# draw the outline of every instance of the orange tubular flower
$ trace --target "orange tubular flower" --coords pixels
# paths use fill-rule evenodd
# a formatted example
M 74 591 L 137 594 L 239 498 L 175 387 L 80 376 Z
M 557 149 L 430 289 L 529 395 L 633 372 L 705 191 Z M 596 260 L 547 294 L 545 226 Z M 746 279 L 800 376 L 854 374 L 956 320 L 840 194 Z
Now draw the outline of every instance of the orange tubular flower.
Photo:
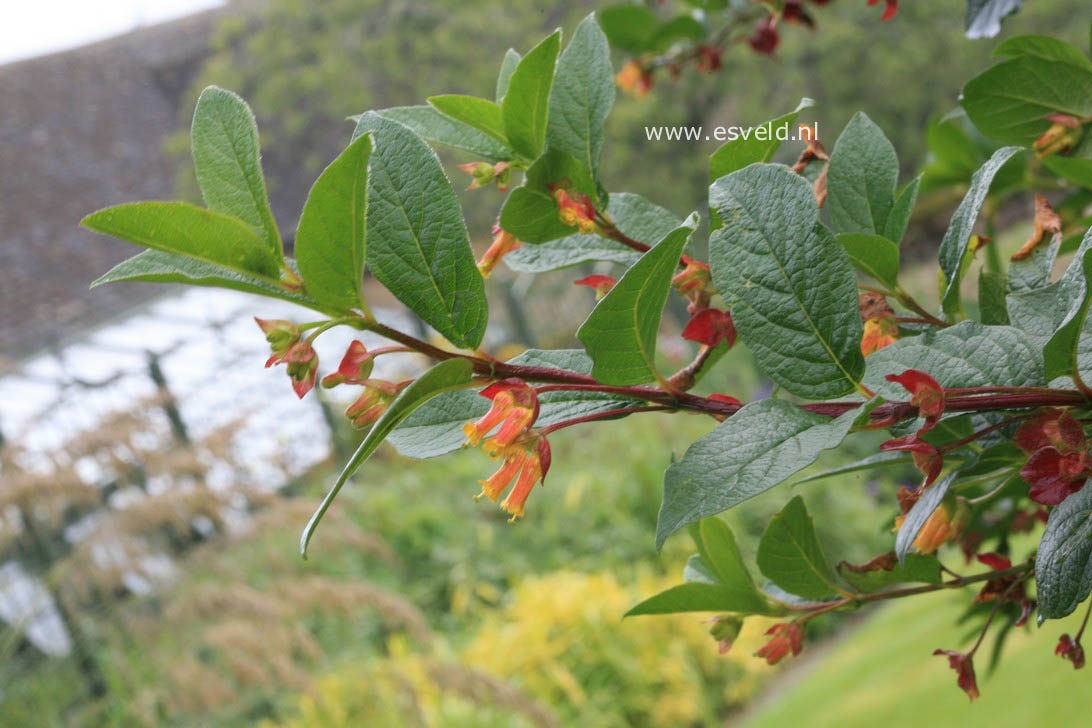
M 491 439 L 488 443 L 491 457 L 504 460 L 501 466 L 490 478 L 478 482 L 482 485 L 482 491 L 478 497 L 485 496 L 495 503 L 515 477 L 517 481 L 507 496 L 500 504 L 501 508 L 511 514 L 510 523 L 524 516 L 525 503 L 534 485 L 539 482 L 543 483 L 551 461 L 550 447 L 545 436 L 535 436 L 521 439 L 518 443 L 500 447 Z
M 465 424 L 462 429 L 471 446 L 475 446 L 499 424 L 501 426 L 496 436 L 490 439 L 490 446 L 503 448 L 513 443 L 522 435 L 526 433 L 537 417 L 539 408 L 538 399 L 534 389 L 521 380 L 512 378 L 500 381 L 482 390 L 480 395 L 492 400 L 492 406 L 483 417 L 475 422 Z
M 498 224 L 494 224 L 492 231 L 494 238 L 492 243 L 476 266 L 483 277 L 488 278 L 502 258 L 512 251 L 521 247 L 522 243 L 511 234 L 501 228 Z
M 588 234 L 594 233 L 599 229 L 595 220 L 596 211 L 593 204 L 589 197 L 581 193 L 572 194 L 566 189 L 559 185 L 549 185 L 553 196 L 559 207 L 559 217 L 565 225 L 576 227 L 581 233 Z
M 374 355 L 367 351 L 362 341 L 354 340 L 348 348 L 340 363 L 337 371 L 324 377 L 321 382 L 322 388 L 331 388 L 343 383 L 356 384 L 363 384 L 371 374 L 374 366 Z
M 629 60 L 615 76 L 615 82 L 623 92 L 630 94 L 639 99 L 645 96 L 653 85 L 652 75 L 635 60 Z
M 774 624 L 765 634 L 774 636 L 754 655 L 765 659 L 769 665 L 775 665 L 791 652 L 793 656 L 798 655 L 802 648 L 803 633 L 799 625 L 794 622 Z

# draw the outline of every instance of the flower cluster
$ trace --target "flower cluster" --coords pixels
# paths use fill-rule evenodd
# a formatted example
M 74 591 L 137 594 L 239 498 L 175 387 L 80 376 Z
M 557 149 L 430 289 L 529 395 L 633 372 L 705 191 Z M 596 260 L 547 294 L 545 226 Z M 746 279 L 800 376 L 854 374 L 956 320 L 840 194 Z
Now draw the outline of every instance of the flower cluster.
M 363 428 L 375 422 L 382 416 L 405 385 L 377 379 L 370 378 L 376 357 L 391 350 L 383 349 L 368 351 L 361 341 L 353 341 L 348 348 L 336 371 L 324 377 L 321 383 L 323 388 L 331 388 L 342 384 L 359 385 L 364 387 L 362 394 L 345 410 L 345 414 L 355 428 Z
M 795 622 L 775 624 L 766 631 L 765 635 L 772 635 L 771 639 L 755 653 L 755 656 L 765 659 L 769 665 L 775 665 L 790 653 L 794 656 L 798 655 L 802 649 L 803 632 L 799 624 Z
M 266 336 L 267 342 L 271 345 L 272 353 L 265 363 L 267 368 L 284 363 L 293 388 L 299 398 L 304 397 L 313 387 L 317 378 L 318 357 L 312 346 L 312 339 L 301 340 L 301 329 L 295 323 L 285 320 L 268 320 L 255 317 L 255 320 Z
M 582 234 L 593 234 L 599 230 L 596 220 L 596 210 L 590 198 L 585 194 L 572 192 L 569 187 L 568 180 L 564 180 L 548 186 L 559 208 L 559 218 L 566 225 L 577 228 Z
M 1069 495 L 1084 488 L 1090 465 L 1087 442 L 1082 425 L 1065 410 L 1051 408 L 1044 410 L 1021 424 L 1014 436 L 1014 441 L 1030 458 L 1020 471 L 1021 477 L 1031 485 L 1029 497 L 1038 503 L 1050 506 L 1059 504 Z

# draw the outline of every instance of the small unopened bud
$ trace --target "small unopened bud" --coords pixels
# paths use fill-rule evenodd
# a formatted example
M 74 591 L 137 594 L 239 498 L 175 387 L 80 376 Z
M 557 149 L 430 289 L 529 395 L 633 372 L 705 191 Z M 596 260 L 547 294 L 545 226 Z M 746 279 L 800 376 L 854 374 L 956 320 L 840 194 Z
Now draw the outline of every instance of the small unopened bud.
M 1079 118 L 1068 115 L 1057 114 L 1046 117 L 1054 123 L 1033 144 L 1036 156 L 1041 159 L 1056 154 L 1067 152 L 1077 146 L 1083 137 L 1084 127 Z
M 721 615 L 710 619 L 711 625 L 709 632 L 718 643 L 719 651 L 722 655 L 728 653 L 741 632 L 743 625 L 743 619 L 736 616 Z

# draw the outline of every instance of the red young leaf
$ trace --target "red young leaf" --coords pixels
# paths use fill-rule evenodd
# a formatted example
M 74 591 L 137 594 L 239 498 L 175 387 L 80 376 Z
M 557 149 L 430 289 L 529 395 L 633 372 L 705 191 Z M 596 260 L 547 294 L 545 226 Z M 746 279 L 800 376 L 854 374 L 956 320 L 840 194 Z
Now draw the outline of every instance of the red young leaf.
M 706 308 L 693 316 L 681 333 L 683 339 L 699 342 L 711 347 L 716 345 L 722 340 L 726 341 L 729 347 L 733 346 L 736 336 L 736 331 L 731 316 L 728 312 L 712 308 Z
M 922 487 L 926 487 L 930 485 L 937 479 L 943 466 L 943 456 L 933 445 L 921 439 L 916 434 L 893 439 L 881 444 L 879 449 L 887 451 L 907 451 L 911 452 L 915 465 L 926 477 Z
M 979 697 L 979 692 L 977 687 L 972 655 L 948 650 L 936 649 L 933 655 L 947 655 L 949 666 L 957 672 L 957 685 L 966 692 L 972 702 Z

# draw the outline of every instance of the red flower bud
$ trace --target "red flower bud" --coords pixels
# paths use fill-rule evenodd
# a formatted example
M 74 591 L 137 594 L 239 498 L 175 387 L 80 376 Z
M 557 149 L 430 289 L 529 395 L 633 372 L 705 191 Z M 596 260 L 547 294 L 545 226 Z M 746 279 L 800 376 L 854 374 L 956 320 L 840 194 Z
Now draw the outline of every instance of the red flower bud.
M 748 43 L 755 52 L 767 54 L 772 54 L 776 48 L 779 42 L 779 35 L 776 29 L 776 16 L 770 15 L 759 23 L 753 34 L 748 39 Z
M 574 281 L 574 285 L 588 286 L 594 289 L 596 294 L 596 300 L 601 300 L 611 290 L 616 283 L 615 279 L 607 275 L 593 274 L 579 280 Z
M 782 12 L 783 18 L 788 22 L 795 24 L 801 24 L 811 28 L 815 27 L 814 21 L 808 13 L 804 10 L 800 0 L 786 0 Z
M 736 338 L 736 330 L 729 312 L 707 307 L 693 316 L 681 333 L 682 338 L 691 341 L 695 341 L 711 347 L 715 346 L 722 341 L 726 341 L 729 348 L 733 345 Z
M 697 56 L 696 69 L 700 72 L 713 73 L 721 67 L 721 58 L 720 51 L 710 46 L 702 44 L 697 50 Z
M 957 672 L 957 685 L 964 690 L 972 702 L 979 697 L 972 655 L 948 650 L 936 649 L 933 655 L 947 655 L 950 667 Z
M 400 391 L 401 387 L 391 382 L 380 380 L 367 380 L 363 382 L 357 382 L 365 384 L 365 388 L 362 394 L 346 409 L 345 413 L 355 428 L 363 428 L 377 421 L 386 411 L 391 403 Z
M 300 341 L 293 345 L 276 363 L 285 363 L 288 375 L 292 381 L 292 387 L 299 398 L 303 398 L 314 386 L 317 374 L 318 362 L 318 357 L 309 341 Z
M 1018 447 L 1030 454 L 1046 447 L 1053 447 L 1062 452 L 1079 452 L 1087 449 L 1087 443 L 1081 424 L 1065 410 L 1053 408 L 1043 410 L 1035 416 L 1023 422 L 1017 430 L 1013 438 Z
M 743 619 L 739 617 L 721 615 L 708 620 L 712 625 L 709 632 L 718 643 L 719 653 L 723 655 L 729 652 L 741 631 L 743 626 Z
M 301 332 L 298 326 L 289 320 L 266 320 L 255 317 L 256 322 L 264 333 L 267 341 L 271 345 L 272 355 L 265 364 L 267 368 L 279 363 L 287 352 L 299 339 Z
M 898 375 L 886 375 L 886 380 L 890 382 L 897 382 L 910 392 L 911 396 L 910 403 L 918 408 L 919 415 L 925 417 L 925 423 L 919 432 L 921 434 L 933 427 L 944 410 L 945 402 L 944 392 L 939 383 L 927 373 L 914 369 L 909 369 Z
M 499 162 L 495 164 L 484 162 L 473 162 L 459 165 L 458 167 L 472 176 L 473 180 L 467 190 L 474 190 L 496 182 L 499 191 L 505 191 L 511 175 L 510 162 Z
M 1070 638 L 1068 634 L 1062 634 L 1056 647 L 1055 654 L 1072 662 L 1074 669 L 1079 669 L 1083 667 L 1085 663 L 1085 656 L 1083 648 L 1079 642 Z
M 321 382 L 322 388 L 331 388 L 343 383 L 362 384 L 368 379 L 374 367 L 374 355 L 368 352 L 361 341 L 354 340 L 349 346 L 340 363 L 337 371 L 324 377 Z
M 798 655 L 802 648 L 803 633 L 799 625 L 793 621 L 789 623 L 781 623 L 773 625 L 765 634 L 774 636 L 767 643 L 754 654 L 758 657 L 765 658 L 769 665 L 774 665 L 790 653 L 794 656 Z

